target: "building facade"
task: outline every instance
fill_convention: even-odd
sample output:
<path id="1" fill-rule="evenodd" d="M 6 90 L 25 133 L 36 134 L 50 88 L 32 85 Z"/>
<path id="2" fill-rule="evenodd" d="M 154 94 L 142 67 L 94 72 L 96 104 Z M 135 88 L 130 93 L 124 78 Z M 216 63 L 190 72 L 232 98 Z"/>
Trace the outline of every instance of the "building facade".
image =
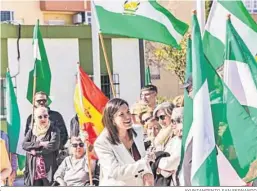
<path id="1" fill-rule="evenodd" d="M 37 21 L 38 18 L 41 25 L 72 25 L 85 23 L 86 24 L 91 24 L 91 10 L 90 1 L 46 1 L 48 0 L 43 1 L 35 0 L 37 1 L 11 0 L 7 0 L 5 1 L 1 1 L 1 21 L 13 21 L 14 23 L 18 23 L 26 25 L 34 25 Z"/>

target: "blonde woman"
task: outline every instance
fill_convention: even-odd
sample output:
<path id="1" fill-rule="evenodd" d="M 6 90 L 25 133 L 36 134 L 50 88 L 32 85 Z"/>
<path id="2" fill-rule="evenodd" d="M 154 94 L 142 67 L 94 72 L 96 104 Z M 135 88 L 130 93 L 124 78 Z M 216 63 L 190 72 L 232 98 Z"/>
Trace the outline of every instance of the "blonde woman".
<path id="1" fill-rule="evenodd" d="M 170 155 L 169 157 L 165 157 L 161 158 L 159 163 L 157 172 L 161 174 L 163 177 L 167 178 L 171 178 L 171 181 L 170 186 L 178 186 L 179 184 L 178 179 L 176 173 L 177 170 L 179 165 L 181 152 L 181 146 L 182 142 L 180 137 L 176 136 L 175 131 L 176 133 L 176 126 L 173 125 L 172 121 L 172 117 L 174 106 L 174 105 L 168 102 L 165 102 L 161 104 L 157 106 L 157 107 L 154 111 L 154 115 L 155 117 L 158 121 L 162 128 L 154 140 L 154 144 L 156 148 L 157 151 L 163 151 L 169 153 Z"/>
<path id="2" fill-rule="evenodd" d="M 90 181 L 89 180 L 89 171 L 87 159 L 85 155 L 86 154 L 86 150 L 85 145 L 80 137 L 73 137 L 71 138 L 70 147 L 70 156 L 66 157 L 61 164 L 56 172 L 54 176 L 54 180 L 58 182 L 61 186 L 85 186 L 89 185 Z M 96 161 L 92 160 L 91 161 L 91 169 L 93 177 L 94 183 L 98 185 L 98 173 L 100 173 L 95 171 L 98 169 L 95 169 L 96 165 Z"/>
<path id="3" fill-rule="evenodd" d="M 57 164 L 56 159 L 59 147 L 60 141 L 60 133 L 58 129 L 50 122 L 48 113 L 48 109 L 45 107 L 40 107 L 35 109 L 34 114 L 35 125 L 34 123 L 33 128 L 29 130 L 23 142 L 22 146 L 25 151 L 27 151 L 25 173 L 24 171 L 25 185 L 28 186 L 50 186 L 53 181 L 53 177 L 55 172 L 57 168 Z"/>

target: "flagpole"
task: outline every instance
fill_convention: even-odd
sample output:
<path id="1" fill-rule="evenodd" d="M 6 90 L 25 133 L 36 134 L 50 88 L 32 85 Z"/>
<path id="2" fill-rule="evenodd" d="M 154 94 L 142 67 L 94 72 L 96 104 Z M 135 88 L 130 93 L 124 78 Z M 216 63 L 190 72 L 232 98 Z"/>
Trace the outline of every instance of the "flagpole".
<path id="1" fill-rule="evenodd" d="M 86 154 L 87 158 L 89 175 L 90 185 L 93 186 L 92 174 L 91 167 L 91 162 L 89 154 L 88 137 L 86 137 L 86 140 L 82 140 L 86 143 Z M 80 63 L 78 61 L 77 66 L 77 82 L 79 94 L 80 107 L 83 109 L 84 109 L 83 106 L 83 101 L 82 97 L 81 84 L 80 72 L 79 67 L 80 67 Z M 80 130 L 82 129 L 81 126 L 81 124 L 79 120 L 79 115 L 78 117 L 78 121 Z"/>
<path id="2" fill-rule="evenodd" d="M 95 9 L 93 2 L 91 2 L 91 13 L 92 17 L 91 22 L 91 27 L 92 45 L 93 63 L 93 75 L 94 75 L 93 79 L 94 83 L 98 86 L 99 89 L 101 89 L 101 72 L 100 55 L 99 38 L 99 33 L 98 35 L 99 27 L 99 26 Z"/>
<path id="3" fill-rule="evenodd" d="M 33 86 L 32 101 L 32 110 L 31 125 L 31 129 L 33 129 L 34 115 L 35 106 L 34 108 L 35 103 L 35 99 L 36 87 L 36 67 L 34 63 L 34 67 L 33 82 Z"/>
<path id="4" fill-rule="evenodd" d="M 100 39 L 103 52 L 106 65 L 107 69 L 107 70 L 109 77 L 110 82 L 113 96 L 116 97 L 116 93 L 114 87 L 113 80 L 110 68 L 110 66 L 107 55 L 105 46 L 103 38 L 102 33 L 99 33 L 99 35 Z"/>
<path id="5" fill-rule="evenodd" d="M 89 144 L 88 137 L 85 142 L 86 142 L 86 152 L 88 163 L 88 167 L 89 175 L 90 185 L 93 186 L 92 172 L 91 167 L 91 161 L 89 153 Z"/>

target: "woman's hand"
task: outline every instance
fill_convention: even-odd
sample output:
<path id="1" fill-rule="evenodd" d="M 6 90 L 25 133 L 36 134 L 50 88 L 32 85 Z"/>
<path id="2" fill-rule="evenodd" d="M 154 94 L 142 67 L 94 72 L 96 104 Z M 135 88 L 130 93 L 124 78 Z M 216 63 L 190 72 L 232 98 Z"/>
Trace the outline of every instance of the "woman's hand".
<path id="1" fill-rule="evenodd" d="M 38 144 L 43 147 L 47 147 L 47 146 L 49 143 L 49 141 L 42 141 Z"/>
<path id="2" fill-rule="evenodd" d="M 30 153 L 31 155 L 35 156 L 36 155 L 36 151 L 35 150 L 31 150 Z"/>
<path id="3" fill-rule="evenodd" d="M 64 180 L 58 177 L 56 181 L 61 185 L 59 186 L 67 186 L 67 185 L 64 181 Z"/>
<path id="4" fill-rule="evenodd" d="M 148 173 L 146 174 L 144 174 L 143 177 L 144 186 L 154 186 L 154 178 L 152 174 Z"/>

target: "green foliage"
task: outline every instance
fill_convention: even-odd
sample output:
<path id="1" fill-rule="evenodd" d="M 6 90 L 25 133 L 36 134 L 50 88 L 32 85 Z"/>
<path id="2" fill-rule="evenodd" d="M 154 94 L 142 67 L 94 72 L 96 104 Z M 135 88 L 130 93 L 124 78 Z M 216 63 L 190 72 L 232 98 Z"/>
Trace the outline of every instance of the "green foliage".
<path id="1" fill-rule="evenodd" d="M 184 79 L 186 64 L 186 60 L 187 40 L 189 35 L 189 31 L 184 37 L 181 42 L 180 44 L 181 48 L 180 50 L 173 48 L 169 46 L 164 45 L 160 46 L 160 48 L 155 49 L 155 55 L 162 63 L 162 65 L 166 70 L 174 72 L 178 77 L 181 83 L 185 82 L 184 81 Z"/>
<path id="2" fill-rule="evenodd" d="M 205 9 L 206 23 L 210 12 L 213 1 L 214 0 L 207 0 L 205 3 Z"/>
<path id="3" fill-rule="evenodd" d="M 164 103 L 162 102 L 167 102 L 167 101 L 171 103 L 172 103 L 173 99 L 174 98 L 170 98 L 162 96 L 158 96 L 157 99 L 157 104 Z"/>

